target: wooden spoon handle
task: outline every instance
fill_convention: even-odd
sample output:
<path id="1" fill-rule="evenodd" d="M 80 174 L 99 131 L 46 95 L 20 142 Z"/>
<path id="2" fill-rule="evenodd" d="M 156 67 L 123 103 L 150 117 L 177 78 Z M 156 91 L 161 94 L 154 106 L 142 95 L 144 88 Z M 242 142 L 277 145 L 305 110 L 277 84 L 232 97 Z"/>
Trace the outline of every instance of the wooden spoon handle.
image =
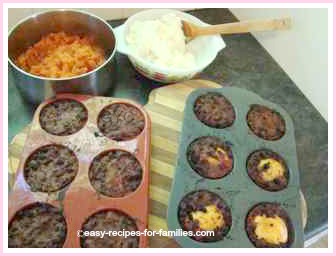
<path id="1" fill-rule="evenodd" d="M 218 25 L 214 25 L 206 27 L 199 27 L 196 35 L 202 35 L 225 34 L 229 34 L 246 33 L 256 31 L 261 31 L 282 30 L 289 29 L 291 24 L 290 18 L 285 18 L 281 19 L 261 20 L 254 20 L 238 22 L 222 24 Z"/>

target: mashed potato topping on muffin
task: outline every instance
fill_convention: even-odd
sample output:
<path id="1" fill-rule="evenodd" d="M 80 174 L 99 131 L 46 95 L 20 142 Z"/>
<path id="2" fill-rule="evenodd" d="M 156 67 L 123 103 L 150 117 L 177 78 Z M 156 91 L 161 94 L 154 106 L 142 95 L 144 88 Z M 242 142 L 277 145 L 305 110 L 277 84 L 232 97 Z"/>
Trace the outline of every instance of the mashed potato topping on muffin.
<path id="1" fill-rule="evenodd" d="M 283 177 L 285 172 L 285 168 L 284 167 L 280 162 L 276 160 L 271 158 L 266 158 L 268 159 L 263 159 L 259 161 L 258 167 L 257 167 L 259 171 L 262 171 L 262 178 L 266 181 L 272 181 L 280 177 Z"/>
<path id="2" fill-rule="evenodd" d="M 287 226 L 284 220 L 278 216 L 270 217 L 268 217 L 264 215 L 259 215 L 254 218 L 255 226 L 256 224 L 255 233 L 258 239 L 263 239 L 268 243 L 277 245 L 282 243 L 286 243 L 288 240 L 288 231 Z"/>
<path id="3" fill-rule="evenodd" d="M 191 213 L 193 220 L 197 220 L 199 224 L 199 227 L 203 230 L 213 230 L 220 227 L 224 226 L 225 222 L 224 221 L 223 215 L 216 205 L 212 205 L 205 206 L 205 212 L 203 211 L 196 211 Z"/>

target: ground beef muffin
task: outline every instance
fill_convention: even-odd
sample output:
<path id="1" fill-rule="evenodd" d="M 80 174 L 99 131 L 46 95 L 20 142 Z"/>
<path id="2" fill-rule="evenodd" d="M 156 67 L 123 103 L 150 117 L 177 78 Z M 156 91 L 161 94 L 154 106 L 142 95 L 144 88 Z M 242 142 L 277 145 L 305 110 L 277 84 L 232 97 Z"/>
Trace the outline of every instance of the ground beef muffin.
<path id="1" fill-rule="evenodd" d="M 233 155 L 229 144 L 221 140 L 220 138 L 211 136 L 207 136 L 205 137 L 201 137 L 197 139 L 190 144 L 188 148 L 187 155 L 188 160 L 192 168 L 203 177 L 214 179 L 222 178 L 232 171 L 233 167 Z"/>
<path id="2" fill-rule="evenodd" d="M 32 191 L 49 192 L 53 192 L 59 190 L 63 188 L 72 182 L 76 175 L 78 170 L 78 161 L 75 155 L 71 150 L 64 146 L 60 145 L 53 144 L 41 147 L 32 153 L 28 158 L 25 163 L 24 168 L 24 176 L 26 181 L 30 186 Z"/>
<path id="3" fill-rule="evenodd" d="M 190 237 L 196 241 L 205 242 L 213 242 L 217 241 L 222 240 L 224 236 L 228 233 L 232 223 L 231 212 L 229 208 L 219 196 L 214 193 L 203 190 L 199 191 L 193 192 L 185 196 L 182 200 L 179 205 L 178 216 L 180 224 L 183 230 L 188 231 L 192 231 L 195 235 L 196 231 L 214 231 L 216 235 L 212 236 L 196 236 Z"/>
<path id="4" fill-rule="evenodd" d="M 135 248 L 139 247 L 139 236 L 130 236 L 126 237 L 120 236 L 109 236 L 108 233 L 110 231 L 124 231 L 137 232 L 138 230 L 135 221 L 131 218 L 125 214 L 119 211 L 111 210 L 107 210 L 105 211 L 101 211 L 92 215 L 83 225 L 82 228 L 83 232 L 88 231 L 106 231 L 107 233 L 103 238 L 96 236 L 86 236 L 81 237 L 80 241 L 81 247 L 86 248 Z"/>
<path id="5" fill-rule="evenodd" d="M 68 99 L 61 99 L 53 102 L 43 107 L 40 113 L 39 120 L 41 127 L 46 131 L 51 134 L 55 135 L 64 136 L 73 134 L 80 130 L 86 123 L 88 118 L 88 114 L 86 108 L 79 102 L 74 100 Z"/>
<path id="6" fill-rule="evenodd" d="M 92 185 L 97 191 L 107 196 L 112 197 L 122 197 L 127 195 L 131 193 L 137 189 L 141 182 L 142 178 L 142 168 L 140 164 L 136 158 L 131 154 L 125 151 L 119 150 L 111 150 L 113 151 L 104 152 L 99 155 L 95 157 L 90 167 L 89 174 L 89 178 Z"/>
<path id="7" fill-rule="evenodd" d="M 285 133 L 286 128 L 284 119 L 280 115 L 280 114 L 273 110 L 267 107 L 259 105 L 252 105 L 247 115 L 247 122 L 249 127 L 255 135 L 266 140 L 277 140 L 281 138 Z"/>
<path id="8" fill-rule="evenodd" d="M 66 237 L 67 229 L 65 220 L 60 210 L 48 204 L 42 203 L 35 203 L 18 211 L 10 222 L 8 229 L 8 247 L 13 248 L 56 248 L 63 247 L 64 242 Z"/>
<path id="9" fill-rule="evenodd" d="M 289 178 L 289 174 L 287 166 L 284 160 L 277 154 L 269 150 L 259 150 L 252 153 L 249 157 L 247 163 L 247 168 L 248 174 L 253 181 L 259 186 L 264 189 L 270 191 L 278 191 L 283 189 L 287 187 Z"/>
<path id="10" fill-rule="evenodd" d="M 143 115 L 140 110 L 135 107 L 128 104 L 120 103 L 115 103 L 104 108 L 99 115 L 98 120 L 98 127 L 103 134 L 107 137 L 111 139 L 119 141 L 123 141 L 132 139 L 140 134 L 144 128 L 145 124 L 145 119 Z"/>
<path id="11" fill-rule="evenodd" d="M 285 210 L 281 208 L 279 204 L 275 203 L 262 203 L 252 208 L 252 210 L 248 214 L 246 221 L 246 230 L 249 238 L 252 243 L 257 247 L 268 247 L 272 248 L 277 247 L 289 247 L 293 239 L 293 230 L 290 219 L 288 215 Z"/>
<path id="12" fill-rule="evenodd" d="M 209 93 L 199 96 L 196 100 L 194 104 L 194 112 L 196 116 L 200 121 L 208 126 L 215 128 L 224 128 L 232 125 L 235 119 L 235 113 L 232 104 L 222 95 L 218 93 L 209 92 Z"/>

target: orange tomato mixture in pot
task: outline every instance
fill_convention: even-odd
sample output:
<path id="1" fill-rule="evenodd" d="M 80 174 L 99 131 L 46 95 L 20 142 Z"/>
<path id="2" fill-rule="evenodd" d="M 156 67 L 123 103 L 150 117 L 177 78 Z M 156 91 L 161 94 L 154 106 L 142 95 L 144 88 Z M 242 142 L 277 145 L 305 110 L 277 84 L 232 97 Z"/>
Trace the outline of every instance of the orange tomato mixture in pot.
<path id="1" fill-rule="evenodd" d="M 32 74 L 39 76 L 51 78 L 61 78 L 77 76 L 91 71 L 101 65 L 105 60 L 103 49 L 97 46 L 92 38 L 88 36 L 70 35 L 63 32 L 56 33 L 51 33 L 45 36 L 39 41 L 30 47 L 17 58 L 15 62 L 22 69 Z"/>

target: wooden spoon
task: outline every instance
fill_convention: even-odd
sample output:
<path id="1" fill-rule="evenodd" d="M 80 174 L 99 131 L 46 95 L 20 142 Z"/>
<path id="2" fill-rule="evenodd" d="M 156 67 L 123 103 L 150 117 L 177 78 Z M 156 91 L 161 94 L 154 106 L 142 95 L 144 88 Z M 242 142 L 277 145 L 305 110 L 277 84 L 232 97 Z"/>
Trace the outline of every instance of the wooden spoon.
<path id="1" fill-rule="evenodd" d="M 291 27 L 291 18 L 283 18 L 281 19 L 259 20 L 253 20 L 214 25 L 203 27 L 198 26 L 188 22 L 184 20 L 182 21 L 183 29 L 184 33 L 186 37 L 193 38 L 197 36 L 207 35 L 222 34 L 230 34 L 247 33 L 257 31 L 287 30 Z"/>

